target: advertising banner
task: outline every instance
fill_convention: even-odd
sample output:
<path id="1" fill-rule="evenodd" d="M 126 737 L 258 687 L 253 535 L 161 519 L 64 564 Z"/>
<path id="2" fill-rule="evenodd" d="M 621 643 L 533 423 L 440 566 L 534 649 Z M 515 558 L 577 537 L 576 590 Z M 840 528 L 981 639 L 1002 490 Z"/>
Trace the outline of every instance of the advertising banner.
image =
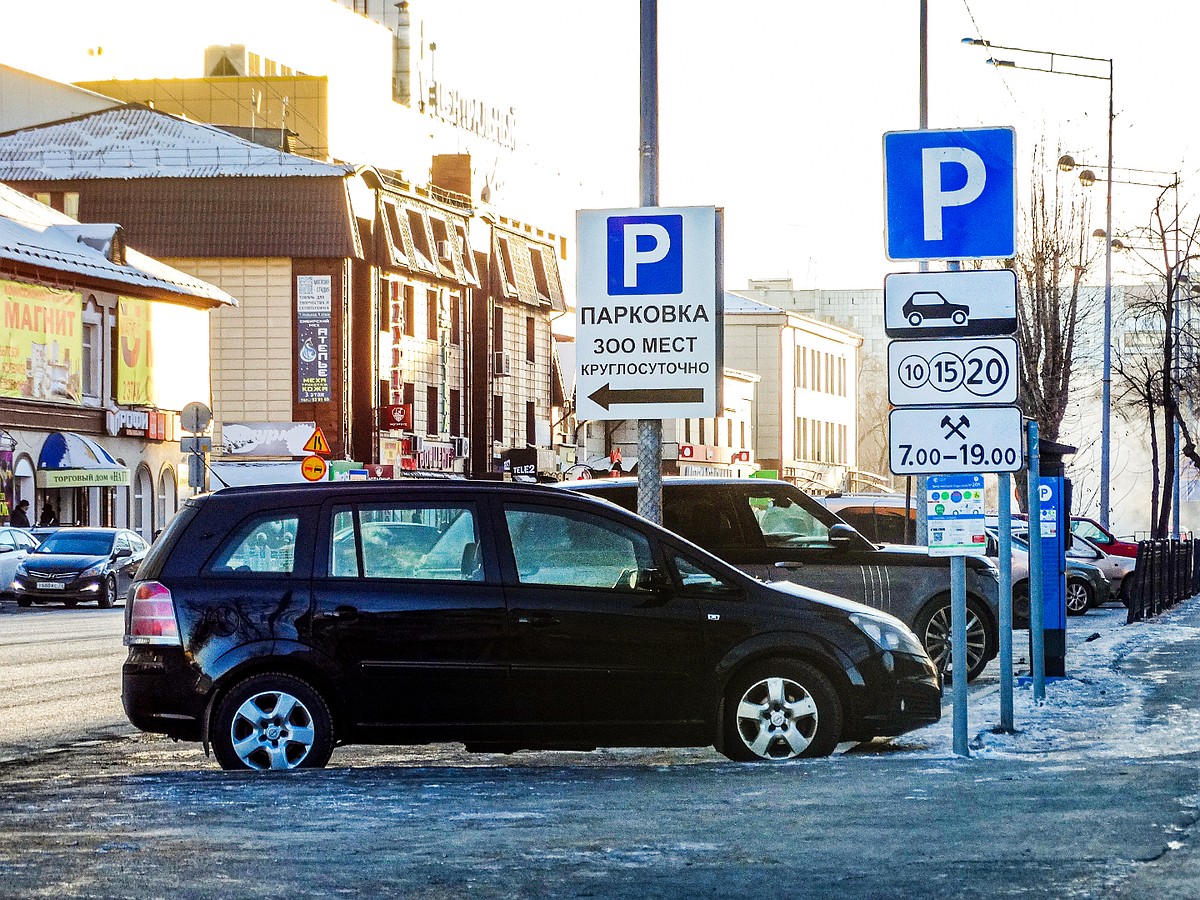
<path id="1" fill-rule="evenodd" d="M 81 400 L 82 325 L 82 296 L 78 293 L 0 279 L 0 396 L 80 404 Z"/>
<path id="2" fill-rule="evenodd" d="M 332 297 L 332 276 L 299 275 L 297 279 L 297 354 L 298 402 L 325 402 L 332 399 L 330 368 L 331 313 Z"/>
<path id="3" fill-rule="evenodd" d="M 117 402 L 123 405 L 153 405 L 151 334 L 151 302 L 129 297 L 119 297 L 117 323 L 119 344 Z"/>

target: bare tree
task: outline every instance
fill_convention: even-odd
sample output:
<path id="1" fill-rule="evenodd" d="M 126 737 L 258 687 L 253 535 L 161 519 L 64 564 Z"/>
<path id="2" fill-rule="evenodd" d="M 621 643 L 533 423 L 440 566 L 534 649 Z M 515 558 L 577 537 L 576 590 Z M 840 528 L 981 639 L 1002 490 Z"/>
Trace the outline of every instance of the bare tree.
<path id="1" fill-rule="evenodd" d="M 1017 274 L 1019 299 L 1018 337 L 1021 353 L 1020 394 L 1024 410 L 1038 422 L 1040 435 L 1046 440 L 1057 441 L 1070 394 L 1072 378 L 1076 367 L 1075 344 L 1081 320 L 1080 287 L 1094 257 L 1089 248 L 1088 206 L 1085 196 L 1064 193 L 1056 176 L 1047 174 L 1045 146 L 1035 151 L 1035 163 L 1023 238 L 1017 257 L 1011 262 Z"/>
<path id="2" fill-rule="evenodd" d="M 1128 297 L 1125 306 L 1126 336 L 1114 369 L 1120 380 L 1119 402 L 1133 414 L 1145 417 L 1150 429 L 1152 474 L 1151 517 L 1153 537 L 1163 538 L 1170 533 L 1175 471 L 1173 463 L 1176 447 L 1175 424 L 1180 426 L 1182 454 L 1200 468 L 1200 457 L 1183 411 L 1194 408 L 1200 397 L 1193 325 L 1187 317 L 1180 321 L 1178 314 L 1185 287 L 1192 288 L 1188 267 L 1196 259 L 1200 233 L 1200 218 L 1188 229 L 1181 223 L 1177 192 L 1173 209 L 1168 201 L 1168 191 L 1177 191 L 1178 183 L 1164 187 L 1155 204 L 1148 225 L 1133 238 L 1146 243 L 1131 247 L 1156 274 L 1158 279 Z"/>

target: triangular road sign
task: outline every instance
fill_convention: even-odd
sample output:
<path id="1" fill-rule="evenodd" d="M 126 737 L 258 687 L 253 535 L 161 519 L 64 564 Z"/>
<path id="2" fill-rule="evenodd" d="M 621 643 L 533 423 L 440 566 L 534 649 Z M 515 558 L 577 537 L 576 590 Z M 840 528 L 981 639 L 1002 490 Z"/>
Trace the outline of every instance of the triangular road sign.
<path id="1" fill-rule="evenodd" d="M 318 424 L 308 441 L 302 449 L 310 453 L 327 455 L 331 453 L 330 447 L 320 426 Z"/>

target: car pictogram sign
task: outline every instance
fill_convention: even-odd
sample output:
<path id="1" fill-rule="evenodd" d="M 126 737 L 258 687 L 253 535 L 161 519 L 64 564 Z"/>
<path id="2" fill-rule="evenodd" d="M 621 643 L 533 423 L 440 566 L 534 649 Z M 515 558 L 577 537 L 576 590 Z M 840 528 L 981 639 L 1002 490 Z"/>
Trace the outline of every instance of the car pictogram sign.
<path id="1" fill-rule="evenodd" d="M 318 425 L 309 439 L 302 449 L 310 453 L 327 455 L 331 453 L 330 447 L 320 426 Z"/>

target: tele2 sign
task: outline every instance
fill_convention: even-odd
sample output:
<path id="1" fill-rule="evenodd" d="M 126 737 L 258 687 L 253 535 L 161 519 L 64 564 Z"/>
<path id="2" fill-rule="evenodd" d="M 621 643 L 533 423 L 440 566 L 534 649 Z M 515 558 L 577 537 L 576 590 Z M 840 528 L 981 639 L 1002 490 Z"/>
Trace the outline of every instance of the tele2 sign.
<path id="1" fill-rule="evenodd" d="M 577 416 L 582 420 L 687 418 L 716 416 L 720 413 L 722 376 L 721 219 L 719 211 L 711 207 L 584 210 L 577 213 L 578 264 L 577 361 Z"/>
<path id="2" fill-rule="evenodd" d="M 1008 258 L 1015 255 L 1016 214 L 1015 131 L 1009 127 L 956 130 L 893 132 L 884 134 L 886 234 L 888 260 Z"/>

